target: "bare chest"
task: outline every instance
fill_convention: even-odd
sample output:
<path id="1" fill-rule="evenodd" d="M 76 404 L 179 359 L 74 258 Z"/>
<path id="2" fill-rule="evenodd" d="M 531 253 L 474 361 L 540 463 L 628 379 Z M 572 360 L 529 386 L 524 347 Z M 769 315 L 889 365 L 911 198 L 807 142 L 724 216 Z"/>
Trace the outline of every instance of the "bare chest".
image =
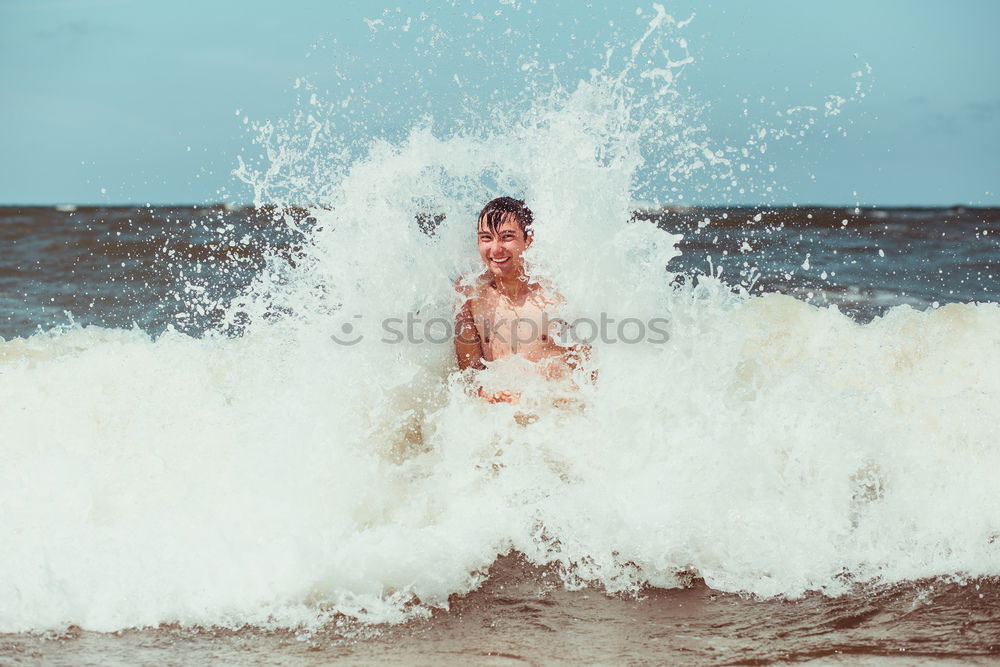
<path id="1" fill-rule="evenodd" d="M 536 297 L 527 299 L 522 303 L 516 304 L 499 295 L 478 299 L 473 305 L 473 316 L 480 338 L 484 358 L 489 361 L 517 355 L 536 361 L 559 354 L 562 350 L 553 342 L 551 332 L 555 327 L 552 314 L 548 310 L 544 301 Z"/>

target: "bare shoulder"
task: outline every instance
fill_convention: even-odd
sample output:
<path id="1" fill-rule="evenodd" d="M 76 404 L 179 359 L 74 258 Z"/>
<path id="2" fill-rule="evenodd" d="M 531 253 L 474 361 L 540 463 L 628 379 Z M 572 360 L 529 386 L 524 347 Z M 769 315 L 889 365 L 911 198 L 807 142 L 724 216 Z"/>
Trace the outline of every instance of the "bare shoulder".
<path id="1" fill-rule="evenodd" d="M 488 281 L 484 273 L 470 277 L 468 276 L 461 276 L 455 280 L 454 287 L 456 291 L 467 299 L 477 297 L 481 297 L 483 288 L 488 286 Z"/>
<path id="2" fill-rule="evenodd" d="M 467 278 L 463 276 L 459 276 L 454 283 L 454 290 L 460 295 L 466 298 L 471 297 L 474 287 Z"/>
<path id="3" fill-rule="evenodd" d="M 484 273 L 475 277 L 467 284 L 465 294 L 467 299 L 473 302 L 487 302 L 496 299 L 498 295 L 489 276 Z"/>
<path id="4" fill-rule="evenodd" d="M 538 304 L 546 310 L 560 310 L 565 304 L 565 299 L 555 288 L 553 284 L 547 280 L 542 279 L 534 283 L 534 288 L 532 292 L 532 298 L 538 302 Z"/>
<path id="5" fill-rule="evenodd" d="M 483 304 L 490 301 L 493 297 L 494 291 L 485 275 L 478 275 L 471 278 L 459 278 L 455 284 L 455 289 L 459 294 L 462 303 L 460 311 L 467 317 L 472 317 L 481 311 Z"/>

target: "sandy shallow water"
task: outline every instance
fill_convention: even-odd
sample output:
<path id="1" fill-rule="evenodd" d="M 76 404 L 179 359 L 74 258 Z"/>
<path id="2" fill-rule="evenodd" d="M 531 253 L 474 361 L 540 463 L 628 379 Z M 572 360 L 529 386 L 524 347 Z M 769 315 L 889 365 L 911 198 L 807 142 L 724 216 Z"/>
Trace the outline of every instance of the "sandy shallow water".
<path id="1" fill-rule="evenodd" d="M 995 664 L 1000 657 L 1000 580 L 981 580 L 962 584 L 922 581 L 836 598 L 811 595 L 797 601 L 757 600 L 715 591 L 697 579 L 686 589 L 648 590 L 638 599 L 610 597 L 598 590 L 567 591 L 554 573 L 527 566 L 513 555 L 498 560 L 487 583 L 474 593 L 453 599 L 449 610 L 399 626 L 366 626 L 344 620 L 310 635 L 248 627 L 238 630 L 165 626 L 105 634 L 71 628 L 61 634 L 0 634 L 0 664 L 131 665 L 257 664 L 284 665 L 357 664 L 693 664 L 700 665 L 796 663 L 831 664 Z"/>

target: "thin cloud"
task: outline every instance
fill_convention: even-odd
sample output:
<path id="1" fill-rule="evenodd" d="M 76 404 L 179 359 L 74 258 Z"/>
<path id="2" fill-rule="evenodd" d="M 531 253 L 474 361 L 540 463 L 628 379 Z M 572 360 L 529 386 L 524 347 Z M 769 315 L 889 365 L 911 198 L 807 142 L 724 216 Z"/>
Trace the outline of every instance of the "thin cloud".
<path id="1" fill-rule="evenodd" d="M 923 116 L 922 123 L 926 132 L 930 134 L 934 134 L 954 136 L 960 134 L 961 129 L 958 116 L 954 114 L 947 114 L 939 112 L 932 112 Z"/>
<path id="2" fill-rule="evenodd" d="M 990 100 L 986 101 L 979 100 L 966 103 L 966 109 L 971 120 L 980 123 L 990 123 L 1000 119 L 1000 100 Z"/>

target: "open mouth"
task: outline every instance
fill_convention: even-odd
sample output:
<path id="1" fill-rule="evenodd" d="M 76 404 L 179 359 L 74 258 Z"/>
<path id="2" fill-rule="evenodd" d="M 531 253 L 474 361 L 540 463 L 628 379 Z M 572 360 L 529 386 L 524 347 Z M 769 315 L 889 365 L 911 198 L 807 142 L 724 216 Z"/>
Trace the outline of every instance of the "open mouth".
<path id="1" fill-rule="evenodd" d="M 491 259 L 492 262 L 499 265 L 503 265 L 509 262 L 511 258 L 507 257 L 508 258 L 498 259 Z"/>

